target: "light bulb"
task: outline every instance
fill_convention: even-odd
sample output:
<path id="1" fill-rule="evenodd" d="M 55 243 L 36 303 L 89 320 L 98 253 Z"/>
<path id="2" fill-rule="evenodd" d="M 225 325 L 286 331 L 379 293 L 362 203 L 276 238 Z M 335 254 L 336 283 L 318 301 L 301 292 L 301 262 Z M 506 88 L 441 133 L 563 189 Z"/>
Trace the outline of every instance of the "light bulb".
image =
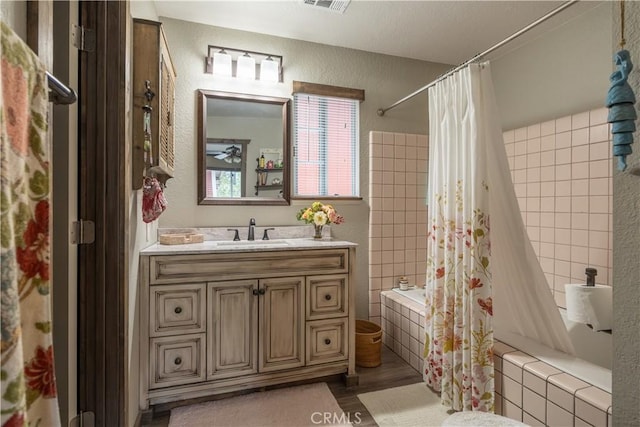
<path id="1" fill-rule="evenodd" d="M 274 60 L 269 56 L 261 62 L 260 67 L 260 80 L 268 82 L 279 82 L 279 66 L 278 62 Z"/>
<path id="2" fill-rule="evenodd" d="M 255 59 L 250 56 L 246 53 L 238 58 L 237 63 L 237 77 L 240 78 L 254 80 L 256 75 L 255 68 Z"/>
<path id="3" fill-rule="evenodd" d="M 222 48 L 219 52 L 213 54 L 213 74 L 225 76 L 232 76 L 232 60 L 231 55 L 227 54 Z"/>

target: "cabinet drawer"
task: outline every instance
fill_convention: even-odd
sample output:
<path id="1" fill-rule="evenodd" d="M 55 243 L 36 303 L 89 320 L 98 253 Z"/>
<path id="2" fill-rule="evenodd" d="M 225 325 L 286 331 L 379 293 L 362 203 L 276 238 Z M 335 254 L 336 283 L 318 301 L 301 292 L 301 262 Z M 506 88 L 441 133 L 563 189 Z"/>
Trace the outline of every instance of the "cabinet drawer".
<path id="1" fill-rule="evenodd" d="M 205 379 L 204 363 L 205 359 L 205 334 L 191 334 L 177 337 L 163 337 L 151 339 L 150 346 L 151 350 L 150 359 L 150 389 L 200 382 Z"/>
<path id="2" fill-rule="evenodd" d="M 312 365 L 344 360 L 348 358 L 348 318 L 320 320 L 307 322 L 306 327 L 306 342 L 307 346 L 306 357 L 306 365 Z"/>
<path id="3" fill-rule="evenodd" d="M 161 336 L 174 335 L 178 333 L 196 333 L 205 331 L 206 305 L 206 300 L 205 296 L 206 288 L 205 284 L 189 284 L 187 285 L 174 285 L 154 286 L 150 287 L 150 336 Z"/>
<path id="4" fill-rule="evenodd" d="M 281 277 L 297 275 L 308 275 L 348 273 L 349 264 L 348 257 L 348 249 L 320 249 L 316 250 L 280 251 L 220 253 L 214 254 L 169 255 L 152 256 L 150 260 L 150 284 L 175 283 L 190 281 L 210 281 L 212 277 L 220 281 L 226 280 L 247 279 L 267 277 Z"/>
<path id="5" fill-rule="evenodd" d="M 307 294 L 306 305 L 306 314 L 307 320 L 312 320 L 345 316 L 348 314 L 348 275 L 343 274 L 339 275 L 309 276 L 306 279 L 306 290 Z"/>

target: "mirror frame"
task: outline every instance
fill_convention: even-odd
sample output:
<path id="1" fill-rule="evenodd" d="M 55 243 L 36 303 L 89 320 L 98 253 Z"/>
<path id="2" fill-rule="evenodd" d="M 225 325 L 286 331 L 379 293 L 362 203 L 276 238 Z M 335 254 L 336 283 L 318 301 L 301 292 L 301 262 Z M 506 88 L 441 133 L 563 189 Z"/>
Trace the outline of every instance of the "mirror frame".
<path id="1" fill-rule="evenodd" d="M 197 153 L 198 157 L 197 178 L 197 185 L 198 205 L 290 205 L 290 154 L 291 146 L 289 125 L 290 99 L 286 98 L 227 92 L 199 89 L 196 94 L 197 102 Z M 206 197 L 206 140 L 207 100 L 211 98 L 278 105 L 282 107 L 283 142 L 282 142 L 284 165 L 282 176 L 283 185 L 281 198 L 269 197 L 252 197 L 230 198 Z"/>

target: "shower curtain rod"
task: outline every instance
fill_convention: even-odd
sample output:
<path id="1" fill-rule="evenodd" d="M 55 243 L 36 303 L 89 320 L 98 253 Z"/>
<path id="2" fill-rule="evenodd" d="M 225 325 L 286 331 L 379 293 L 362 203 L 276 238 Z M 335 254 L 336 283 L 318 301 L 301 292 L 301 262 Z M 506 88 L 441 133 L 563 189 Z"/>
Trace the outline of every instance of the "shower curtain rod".
<path id="1" fill-rule="evenodd" d="M 49 94 L 49 100 L 55 104 L 62 104 L 67 105 L 72 104 L 76 102 L 77 98 L 76 92 L 72 89 L 68 87 L 57 79 L 57 78 L 47 71 L 46 70 L 46 74 L 50 91 Z"/>
<path id="2" fill-rule="evenodd" d="M 564 3 L 530 24 L 498 43 L 481 53 L 477 54 L 470 59 L 441 75 L 433 81 L 401 99 L 393 104 L 386 108 L 381 108 L 377 110 L 378 116 L 384 116 L 385 112 L 395 107 L 421 93 L 442 80 L 497 49 L 528 31 L 543 22 L 570 6 L 578 2 L 580 0 L 571 0 Z"/>

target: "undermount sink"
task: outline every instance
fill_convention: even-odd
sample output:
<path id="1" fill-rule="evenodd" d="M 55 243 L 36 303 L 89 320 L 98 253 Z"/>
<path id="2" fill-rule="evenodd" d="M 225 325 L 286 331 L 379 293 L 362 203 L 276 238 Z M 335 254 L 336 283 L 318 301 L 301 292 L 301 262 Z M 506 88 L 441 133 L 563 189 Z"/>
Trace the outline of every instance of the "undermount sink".
<path id="1" fill-rule="evenodd" d="M 261 246 L 289 246 L 288 242 L 284 240 L 253 240 L 255 241 L 247 240 L 243 240 L 239 241 L 224 241 L 216 242 L 216 246 L 231 246 L 235 247 L 239 246 L 243 247 L 250 246 L 254 246 L 258 247 Z"/>

